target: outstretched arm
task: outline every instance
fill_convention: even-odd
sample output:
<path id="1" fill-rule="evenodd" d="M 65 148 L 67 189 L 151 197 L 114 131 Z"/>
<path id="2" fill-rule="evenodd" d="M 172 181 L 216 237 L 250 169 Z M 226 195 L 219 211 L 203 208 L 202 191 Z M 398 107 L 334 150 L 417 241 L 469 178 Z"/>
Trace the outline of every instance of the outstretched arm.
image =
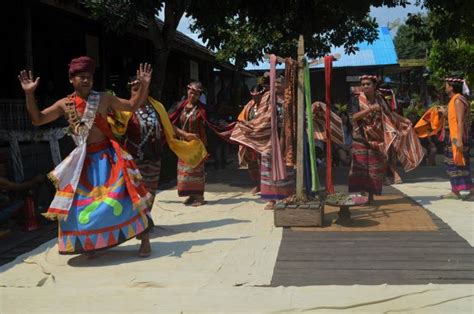
<path id="1" fill-rule="evenodd" d="M 188 133 L 177 127 L 173 125 L 174 132 L 180 137 L 184 138 L 186 141 L 190 141 L 199 139 L 199 137 L 195 134 L 192 133 Z"/>
<path id="2" fill-rule="evenodd" d="M 108 94 L 104 94 L 105 102 L 112 108 L 117 111 L 135 111 L 143 104 L 144 104 L 148 96 L 148 92 L 151 79 L 152 69 L 150 64 L 144 63 L 146 64 L 141 64 L 137 72 L 137 77 L 136 81 L 132 82 L 132 89 L 131 98 L 128 100 L 116 97 Z"/>
<path id="3" fill-rule="evenodd" d="M 34 78 L 32 71 L 22 70 L 18 76 L 18 78 L 25 93 L 27 109 L 33 124 L 37 126 L 49 123 L 61 117 L 64 113 L 61 104 L 62 100 L 56 102 L 56 103 L 42 111 L 39 110 L 37 106 L 34 93 L 39 83 L 40 78 L 39 77 L 35 79 Z"/>
<path id="4" fill-rule="evenodd" d="M 0 177 L 0 190 L 15 191 L 24 191 L 32 188 L 36 186 L 44 181 L 44 175 L 38 174 L 40 175 L 37 175 L 33 178 L 27 181 L 20 183 L 13 182 L 3 177 Z"/>

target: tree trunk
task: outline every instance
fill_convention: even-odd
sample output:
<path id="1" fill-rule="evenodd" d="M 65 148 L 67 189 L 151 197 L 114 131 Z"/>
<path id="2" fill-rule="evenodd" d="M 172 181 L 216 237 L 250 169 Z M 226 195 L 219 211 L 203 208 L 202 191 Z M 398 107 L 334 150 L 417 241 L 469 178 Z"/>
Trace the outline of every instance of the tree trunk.
<path id="1" fill-rule="evenodd" d="M 161 100 L 165 81 L 167 64 L 170 51 L 170 47 L 175 38 L 176 30 L 179 22 L 184 13 L 186 5 L 190 4 L 186 1 L 182 1 L 178 2 L 170 2 L 165 4 L 165 16 L 161 30 L 157 24 L 154 10 L 151 10 L 148 19 L 148 25 L 153 44 L 153 70 L 150 94 L 157 99 Z"/>
<path id="2" fill-rule="evenodd" d="M 152 96 L 158 100 L 161 100 L 166 75 L 166 71 L 168 59 L 170 51 L 169 47 L 159 49 L 155 42 L 155 46 L 153 52 L 153 69 L 152 80 L 150 90 L 151 97 Z"/>

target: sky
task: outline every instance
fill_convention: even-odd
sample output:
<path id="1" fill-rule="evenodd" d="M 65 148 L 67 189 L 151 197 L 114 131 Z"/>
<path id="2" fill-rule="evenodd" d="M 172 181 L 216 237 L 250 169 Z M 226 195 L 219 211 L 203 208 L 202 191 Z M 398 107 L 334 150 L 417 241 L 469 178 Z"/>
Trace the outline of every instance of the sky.
<path id="1" fill-rule="evenodd" d="M 423 9 L 414 5 L 410 5 L 404 8 L 400 7 L 392 8 L 383 7 L 377 8 L 372 8 L 370 14 L 371 16 L 376 18 L 377 21 L 380 26 L 386 26 L 390 23 L 399 19 L 402 23 L 406 18 L 408 13 L 415 13 L 422 12 Z M 193 34 L 189 29 L 190 21 L 187 17 L 183 17 L 180 22 L 178 26 L 178 30 L 183 33 L 187 35 L 198 42 L 202 44 L 202 41 L 198 38 L 198 34 Z M 160 12 L 159 18 L 163 18 L 163 12 Z M 394 35 L 394 30 L 391 34 Z"/>

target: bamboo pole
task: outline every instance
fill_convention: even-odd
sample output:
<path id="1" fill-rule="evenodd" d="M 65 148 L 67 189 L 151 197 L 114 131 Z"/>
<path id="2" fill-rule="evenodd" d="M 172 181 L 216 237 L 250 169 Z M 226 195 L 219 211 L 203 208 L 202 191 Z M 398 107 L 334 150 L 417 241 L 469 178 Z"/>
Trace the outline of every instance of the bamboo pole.
<path id="1" fill-rule="evenodd" d="M 297 96 L 297 146 L 296 175 L 296 195 L 298 199 L 302 199 L 304 194 L 303 195 L 304 177 L 304 158 L 303 154 L 304 150 L 304 71 L 303 73 L 304 66 L 303 62 L 304 58 L 304 39 L 302 34 L 299 37 L 297 54 L 298 52 L 298 73 Z"/>

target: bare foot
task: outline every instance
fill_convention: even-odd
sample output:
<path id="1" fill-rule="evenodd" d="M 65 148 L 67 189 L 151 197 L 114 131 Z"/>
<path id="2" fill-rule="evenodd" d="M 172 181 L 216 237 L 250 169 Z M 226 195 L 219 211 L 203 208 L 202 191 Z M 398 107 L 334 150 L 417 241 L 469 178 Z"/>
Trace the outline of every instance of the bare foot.
<path id="1" fill-rule="evenodd" d="M 255 187 L 249 192 L 253 195 L 255 195 L 259 193 L 260 191 L 260 187 L 258 186 Z"/>
<path id="2" fill-rule="evenodd" d="M 374 194 L 373 193 L 369 193 L 369 195 L 368 199 L 369 203 L 372 203 L 374 200 Z"/>
<path id="3" fill-rule="evenodd" d="M 264 209 L 265 210 L 273 210 L 276 202 L 274 201 L 269 201 L 266 205 Z"/>
<path id="4" fill-rule="evenodd" d="M 196 207 L 204 205 L 207 203 L 204 199 L 203 197 L 198 197 L 200 198 L 195 198 L 193 202 L 190 205 L 194 207 Z"/>
<path id="5" fill-rule="evenodd" d="M 445 195 L 440 196 L 440 199 L 451 199 L 456 200 L 461 199 L 461 196 L 458 194 L 454 192 L 451 192 Z"/>
<path id="6" fill-rule="evenodd" d="M 147 257 L 151 255 L 151 248 L 149 236 L 148 232 L 141 234 L 141 243 L 139 251 L 139 257 Z"/>
<path id="7" fill-rule="evenodd" d="M 188 206 L 192 204 L 194 202 L 195 198 L 194 196 L 190 196 L 182 203 L 187 206 Z"/>

